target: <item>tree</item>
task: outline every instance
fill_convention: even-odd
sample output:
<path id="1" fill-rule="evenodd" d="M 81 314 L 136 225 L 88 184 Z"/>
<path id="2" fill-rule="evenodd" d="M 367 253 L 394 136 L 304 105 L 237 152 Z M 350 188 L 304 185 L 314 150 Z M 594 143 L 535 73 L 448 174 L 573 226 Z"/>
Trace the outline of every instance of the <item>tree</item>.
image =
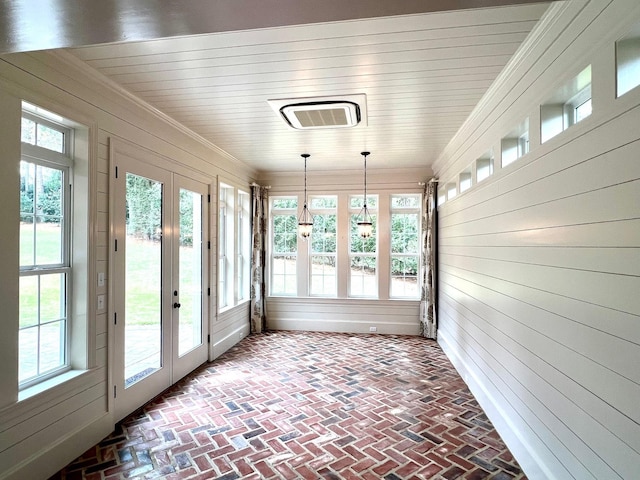
<path id="1" fill-rule="evenodd" d="M 126 208 L 126 216 L 127 234 L 133 235 L 141 238 L 153 240 L 160 240 L 161 236 L 162 218 L 161 214 L 162 210 L 162 184 L 158 182 L 139 176 L 133 174 L 127 173 Z"/>

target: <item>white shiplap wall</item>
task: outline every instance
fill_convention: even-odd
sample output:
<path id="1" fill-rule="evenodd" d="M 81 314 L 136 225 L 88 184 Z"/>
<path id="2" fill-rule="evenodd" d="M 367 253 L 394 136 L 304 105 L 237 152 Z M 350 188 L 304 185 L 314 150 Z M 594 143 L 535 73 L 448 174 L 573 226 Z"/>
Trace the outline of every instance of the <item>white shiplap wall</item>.
<path id="1" fill-rule="evenodd" d="M 0 340 L 0 350 L 7 356 L 0 371 L 0 389 L 4 392 L 0 399 L 0 470 L 0 477 L 14 480 L 47 478 L 105 436 L 113 429 L 109 395 L 110 375 L 109 312 L 96 309 L 95 297 L 100 294 L 108 295 L 108 287 L 96 287 L 93 282 L 96 272 L 109 272 L 109 141 L 117 139 L 174 161 L 177 169 L 189 169 L 209 177 L 212 188 L 212 217 L 215 221 L 215 187 L 219 174 L 247 187 L 255 174 L 252 170 L 116 87 L 63 52 L 8 55 L 0 60 L 0 98 L 3 108 L 3 127 L 0 131 L 0 143 L 5 147 L 2 165 L 7 174 L 0 176 L 0 191 L 7 197 L 0 212 L 7 224 L 17 224 L 17 165 L 20 145 L 19 138 L 20 100 L 23 99 L 91 127 L 89 145 L 91 186 L 89 194 L 90 252 L 89 310 L 87 316 L 88 371 L 61 385 L 22 401 L 16 402 L 17 289 L 10 285 L 17 285 L 17 235 L 8 229 L 0 238 L 0 250 L 7 258 L 0 282 L 2 286 L 3 335 Z M 249 323 L 246 308 L 240 307 L 228 324 L 229 328 L 241 329 Z M 214 343 L 219 332 L 215 309 L 215 288 L 212 288 L 212 305 L 209 328 Z M 216 256 L 214 252 L 210 261 L 211 284 L 215 286 Z M 215 350 L 215 357 L 237 342 L 237 337 Z M 216 221 L 211 223 L 211 239 L 215 253 Z"/>
<path id="2" fill-rule="evenodd" d="M 439 207 L 439 341 L 497 427 L 531 479 L 636 479 L 640 471 L 640 255 L 640 90 L 615 99 L 615 40 L 624 35 L 632 24 L 640 22 L 640 6 L 633 0 L 617 0 L 610 2 L 569 2 L 555 7 L 524 46 L 525 56 L 511 64 L 433 168 L 442 183 L 454 182 L 457 175 L 491 146 L 496 154 L 497 169 L 494 176 Z M 593 115 L 540 146 L 539 136 L 539 105 L 560 85 L 590 63 L 593 69 Z M 505 168 L 499 169 L 499 138 L 528 115 L 531 126 L 531 153 Z"/>

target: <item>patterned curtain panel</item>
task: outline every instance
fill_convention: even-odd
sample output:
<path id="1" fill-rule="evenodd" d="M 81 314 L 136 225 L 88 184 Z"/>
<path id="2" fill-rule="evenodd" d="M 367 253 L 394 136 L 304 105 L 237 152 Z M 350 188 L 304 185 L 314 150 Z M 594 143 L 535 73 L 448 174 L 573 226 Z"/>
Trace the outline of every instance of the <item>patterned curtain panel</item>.
<path id="1" fill-rule="evenodd" d="M 421 270 L 423 275 L 422 282 L 420 311 L 421 333 L 424 337 L 431 339 L 436 339 L 437 333 L 437 308 L 436 304 L 437 300 L 436 265 L 437 252 L 436 231 L 437 226 L 436 221 L 437 212 L 436 203 L 437 181 L 429 181 L 425 186 L 422 209 L 422 235 L 423 245 L 422 266 Z"/>
<path id="2" fill-rule="evenodd" d="M 266 268 L 267 216 L 268 206 L 268 192 L 267 188 L 256 185 L 252 185 L 252 246 L 251 269 L 251 286 L 250 290 L 251 308 L 251 333 L 260 333 L 266 330 L 266 278 L 265 280 Z"/>

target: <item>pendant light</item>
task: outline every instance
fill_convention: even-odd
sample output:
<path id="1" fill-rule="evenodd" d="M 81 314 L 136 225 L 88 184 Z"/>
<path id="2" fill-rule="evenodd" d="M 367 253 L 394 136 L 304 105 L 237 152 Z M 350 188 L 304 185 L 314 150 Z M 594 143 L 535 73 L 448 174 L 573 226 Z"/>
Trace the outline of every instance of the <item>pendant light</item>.
<path id="1" fill-rule="evenodd" d="M 309 211 L 307 207 L 307 160 L 310 155 L 306 153 L 301 155 L 304 160 L 304 204 L 303 209 L 298 219 L 298 233 L 301 237 L 305 239 L 309 237 L 312 232 L 313 222 L 313 218 Z"/>
<path id="2" fill-rule="evenodd" d="M 372 220 L 367 207 L 367 176 L 366 172 L 367 164 L 367 156 L 371 153 L 367 151 L 364 151 L 360 153 L 364 158 L 364 192 L 363 207 L 359 214 L 359 220 L 357 223 L 357 227 L 359 235 L 363 238 L 368 238 L 371 236 L 373 228 Z"/>

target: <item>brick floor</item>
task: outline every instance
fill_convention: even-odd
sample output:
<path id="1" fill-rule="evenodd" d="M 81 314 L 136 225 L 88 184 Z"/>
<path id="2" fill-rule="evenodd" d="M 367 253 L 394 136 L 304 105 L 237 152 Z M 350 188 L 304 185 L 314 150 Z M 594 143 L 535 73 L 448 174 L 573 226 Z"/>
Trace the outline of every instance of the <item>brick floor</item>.
<path id="1" fill-rule="evenodd" d="M 55 475 L 50 480 L 199 479 L 382 479 L 387 480 L 450 479 L 527 479 L 436 342 L 410 336 L 364 335 L 305 332 L 271 332 L 245 338 L 241 343 L 210 364 L 206 364 L 121 423 L 112 434 Z"/>

